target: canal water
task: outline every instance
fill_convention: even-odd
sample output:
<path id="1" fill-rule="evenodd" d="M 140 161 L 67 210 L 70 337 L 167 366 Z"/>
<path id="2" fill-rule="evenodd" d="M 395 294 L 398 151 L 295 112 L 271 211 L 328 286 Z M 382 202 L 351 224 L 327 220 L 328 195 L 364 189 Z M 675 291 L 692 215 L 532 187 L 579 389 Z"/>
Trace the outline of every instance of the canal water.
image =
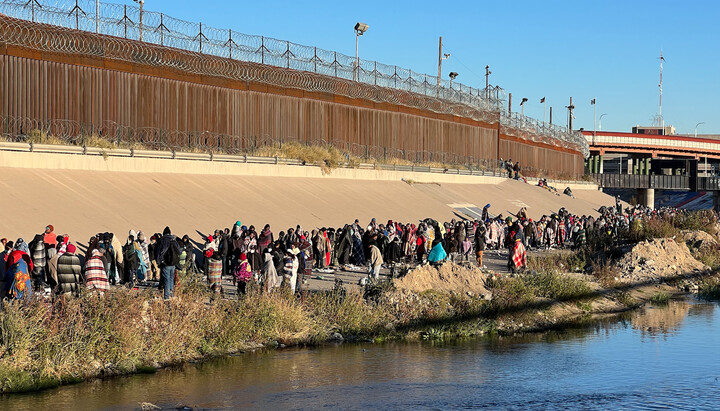
<path id="1" fill-rule="evenodd" d="M 137 408 L 145 401 L 163 408 L 189 407 L 207 409 L 420 409 L 490 408 L 495 409 L 720 409 L 720 308 L 713 303 L 673 302 L 666 308 L 649 307 L 621 318 L 599 322 L 587 327 L 516 337 L 476 339 L 449 343 L 437 342 L 368 344 L 346 344 L 316 348 L 256 352 L 152 374 L 94 381 L 37 393 L 0 397 L 0 410 L 91 409 L 123 410 Z"/>

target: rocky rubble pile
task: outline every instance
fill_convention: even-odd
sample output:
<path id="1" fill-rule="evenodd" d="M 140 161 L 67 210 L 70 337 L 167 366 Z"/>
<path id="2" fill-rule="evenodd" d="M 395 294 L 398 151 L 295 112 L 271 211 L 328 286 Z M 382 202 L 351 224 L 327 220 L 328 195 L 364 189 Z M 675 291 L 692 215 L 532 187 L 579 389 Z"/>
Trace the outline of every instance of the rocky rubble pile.
<path id="1" fill-rule="evenodd" d="M 700 249 L 706 247 L 717 247 L 718 243 L 716 239 L 711 235 L 704 231 L 688 230 L 682 230 L 681 233 L 682 236 L 687 245 L 695 249 Z"/>
<path id="2" fill-rule="evenodd" d="M 676 241 L 670 237 L 639 242 L 623 255 L 615 264 L 622 274 L 621 280 L 629 282 L 646 281 L 656 281 L 662 278 L 703 272 L 709 271 L 709 267 L 694 258 L 684 241 Z"/>

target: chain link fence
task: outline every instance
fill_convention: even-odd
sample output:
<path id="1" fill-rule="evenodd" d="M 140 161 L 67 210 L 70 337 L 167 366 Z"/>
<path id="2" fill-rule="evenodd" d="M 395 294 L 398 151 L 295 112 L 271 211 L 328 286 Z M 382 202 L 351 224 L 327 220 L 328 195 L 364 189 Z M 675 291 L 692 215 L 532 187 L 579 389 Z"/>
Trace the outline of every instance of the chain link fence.
<path id="1" fill-rule="evenodd" d="M 4 42 L 47 51 L 91 55 L 150 65 L 167 67 L 194 73 L 330 93 L 402 105 L 494 123 L 501 122 L 503 133 L 526 139 L 577 150 L 587 157 L 589 153 L 587 142 L 579 133 L 504 110 L 506 93 L 498 86 L 479 89 L 442 79 L 439 84 L 436 76 L 419 73 L 406 68 L 360 59 L 359 64 L 353 56 L 262 36 L 250 35 L 173 18 L 162 13 L 146 11 L 134 6 L 84 0 L 0 0 L 0 13 L 19 20 L 4 19 L 0 24 Z M 23 20 L 57 26 L 52 28 L 23 24 Z M 140 40 L 144 43 L 124 40 Z"/>

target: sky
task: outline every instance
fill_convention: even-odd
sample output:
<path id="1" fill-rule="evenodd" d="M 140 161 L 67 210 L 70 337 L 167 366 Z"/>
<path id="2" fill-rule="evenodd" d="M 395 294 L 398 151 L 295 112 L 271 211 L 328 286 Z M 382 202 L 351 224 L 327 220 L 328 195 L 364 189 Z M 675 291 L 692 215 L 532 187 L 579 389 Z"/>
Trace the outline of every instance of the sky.
<path id="1" fill-rule="evenodd" d="M 594 113 L 590 100 L 596 98 L 598 119 L 603 113 L 602 130 L 629 132 L 634 125 L 651 125 L 658 111 L 660 51 L 665 58 L 663 77 L 663 115 L 666 125 L 674 125 L 678 133 L 693 133 L 698 122 L 698 134 L 720 134 L 720 118 L 717 99 L 720 92 L 720 1 L 625 0 L 621 1 L 458 1 L 452 2 L 398 1 L 304 1 L 146 0 L 145 8 L 178 18 L 249 34 L 261 35 L 354 55 L 355 49 L 354 24 L 360 20 L 371 27 L 360 40 L 360 58 L 408 68 L 416 72 L 437 76 L 438 37 L 443 36 L 444 52 L 452 55 L 443 64 L 443 76 L 452 71 L 460 73 L 456 81 L 474 87 L 485 87 L 484 66 L 490 65 L 490 82 L 513 94 L 513 111 L 519 111 L 522 97 L 529 98 L 524 114 L 543 120 L 543 105 L 538 102 L 544 95 L 548 109 L 553 106 L 553 123 L 566 125 L 569 97 L 576 106 L 574 128 L 594 129 Z"/>

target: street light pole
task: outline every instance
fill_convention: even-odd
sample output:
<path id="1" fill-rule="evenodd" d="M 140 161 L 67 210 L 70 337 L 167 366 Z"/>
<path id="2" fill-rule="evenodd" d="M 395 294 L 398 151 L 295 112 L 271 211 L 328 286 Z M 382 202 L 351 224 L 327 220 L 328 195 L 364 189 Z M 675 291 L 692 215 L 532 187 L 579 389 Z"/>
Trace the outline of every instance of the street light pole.
<path id="1" fill-rule="evenodd" d="M 353 78 L 355 82 L 359 80 L 359 68 L 360 64 L 358 51 L 359 37 L 363 35 L 367 31 L 369 27 L 367 24 L 358 21 L 354 27 L 356 34 L 356 54 L 355 65 L 353 73 L 354 74 Z"/>
<path id="2" fill-rule="evenodd" d="M 598 130 L 601 131 L 602 131 L 602 118 L 607 115 L 607 113 L 603 113 L 599 118 L 598 123 Z"/>
<path id="3" fill-rule="evenodd" d="M 489 69 L 489 65 L 486 65 L 485 70 L 486 88 L 485 86 L 486 94 L 486 98 L 488 98 L 489 88 L 489 76 L 491 73 L 491 71 Z"/>
<path id="4" fill-rule="evenodd" d="M 99 15 L 100 5 L 100 0 L 96 0 L 95 2 L 96 20 L 96 33 L 99 33 L 100 19 Z"/>
<path id="5" fill-rule="evenodd" d="M 694 136 L 696 139 L 697 135 L 697 129 L 699 125 L 705 124 L 705 122 L 700 122 L 696 124 L 694 131 Z"/>
<path id="6" fill-rule="evenodd" d="M 451 72 L 449 73 L 450 81 L 450 89 L 452 89 L 452 85 L 453 81 L 458 75 L 458 73 L 456 72 Z"/>

